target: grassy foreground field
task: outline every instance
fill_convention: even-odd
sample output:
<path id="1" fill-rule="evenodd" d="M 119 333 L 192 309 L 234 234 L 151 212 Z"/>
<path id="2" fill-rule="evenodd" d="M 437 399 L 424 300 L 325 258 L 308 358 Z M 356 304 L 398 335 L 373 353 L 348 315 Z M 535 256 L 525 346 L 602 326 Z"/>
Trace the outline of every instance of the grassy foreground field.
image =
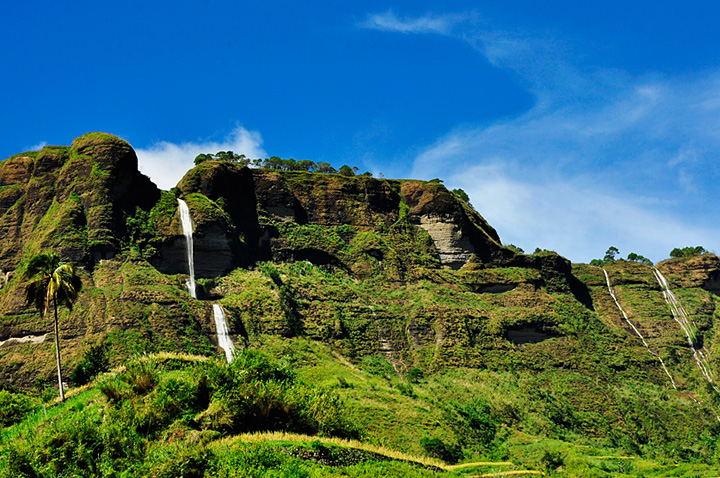
<path id="1" fill-rule="evenodd" d="M 306 340 L 266 337 L 261 349 L 241 351 L 231 367 L 206 357 L 171 354 L 141 356 L 84 387 L 72 390 L 66 403 L 33 401 L 22 420 L 0 432 L 0 476 L 137 476 L 236 477 L 414 476 L 557 476 L 602 477 L 609 476 L 706 477 L 719 476 L 708 463 L 676 463 L 651 456 L 640 457 L 594 439 L 568 434 L 560 439 L 533 409 L 525 409 L 517 378 L 507 374 L 455 369 L 425 377 L 400 376 L 380 357 L 354 365 L 322 344 Z"/>

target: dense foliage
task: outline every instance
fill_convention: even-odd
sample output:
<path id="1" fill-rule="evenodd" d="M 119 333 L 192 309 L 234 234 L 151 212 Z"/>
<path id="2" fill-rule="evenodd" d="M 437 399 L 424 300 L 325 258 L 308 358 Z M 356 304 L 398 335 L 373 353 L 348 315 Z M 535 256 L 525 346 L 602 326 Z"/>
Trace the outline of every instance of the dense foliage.
<path id="1" fill-rule="evenodd" d="M 610 246 L 602 259 L 594 259 L 590 261 L 590 264 L 598 267 L 602 267 L 617 260 L 624 260 L 617 257 L 620 252 L 616 247 Z M 652 265 L 654 263 L 647 258 L 643 256 L 633 252 L 632 252 L 627 255 L 627 261 L 637 262 L 648 265 Z"/>
<path id="2" fill-rule="evenodd" d="M 674 248 L 670 253 L 670 257 L 673 258 L 688 257 L 703 254 L 707 252 L 702 246 L 687 246 L 689 247 L 678 248 Z"/>
<path id="3" fill-rule="evenodd" d="M 198 165 L 208 161 L 225 161 L 237 163 L 243 166 L 250 166 L 257 168 L 270 169 L 284 171 L 304 171 L 322 173 L 338 173 L 345 176 L 353 176 L 357 174 L 358 168 L 344 165 L 337 169 L 327 162 L 316 162 L 309 160 L 297 160 L 293 158 L 286 159 L 275 156 L 263 159 L 258 158 L 254 159 L 247 158 L 244 154 L 238 154 L 231 151 L 220 151 L 214 154 L 204 153 L 197 155 L 193 164 Z M 369 171 L 362 174 L 368 176 L 373 176 Z"/>
<path id="4" fill-rule="evenodd" d="M 334 393 L 301 382 L 287 366 L 258 351 L 240 351 L 230 366 L 211 360 L 167 356 L 139 358 L 128 363 L 124 371 L 104 375 L 90 394 L 90 401 L 82 395 L 72 399 L 68 407 L 53 412 L 51 419 L 44 420 L 42 415 L 35 415 L 32 425 L 12 430 L 10 435 L 4 434 L 0 455 L 0 476 L 202 476 L 215 460 L 206 445 L 209 439 L 217 439 L 228 434 L 248 431 L 283 430 L 330 436 L 356 437 L 357 432 L 343 414 L 343 403 Z M 34 408 L 12 394 L 0 392 L 3 412 L 3 426 L 15 423 Z M 98 390 L 106 400 L 98 400 Z"/>

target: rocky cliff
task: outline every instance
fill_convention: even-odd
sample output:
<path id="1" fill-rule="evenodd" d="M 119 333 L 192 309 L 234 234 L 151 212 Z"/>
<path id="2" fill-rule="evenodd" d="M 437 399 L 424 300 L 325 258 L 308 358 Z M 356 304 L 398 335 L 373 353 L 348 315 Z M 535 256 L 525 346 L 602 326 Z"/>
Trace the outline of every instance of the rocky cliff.
<path id="1" fill-rule="evenodd" d="M 339 345 L 360 354 L 384 353 L 408 367 L 429 349 L 451 342 L 458 307 L 419 307 L 407 317 L 392 307 L 387 311 L 384 297 L 359 297 L 335 307 L 334 288 L 302 291 L 284 271 L 270 271 L 268 264 L 297 264 L 350 280 L 389 284 L 391 288 L 416 287 L 420 280 L 437 284 L 452 283 L 473 295 L 512 291 L 530 298 L 542 289 L 582 296 L 567 261 L 556 255 L 522 256 L 503 248 L 495 230 L 474 210 L 439 183 L 253 169 L 222 161 L 208 161 L 187 172 L 174 193 L 159 190 L 137 170 L 137 156 L 127 142 L 106 133 L 91 133 L 76 139 L 70 147 L 45 147 L 40 151 L 16 155 L 0 163 L 0 268 L 3 272 L 0 294 L 0 360 L 3 378 L 26 384 L 35 376 L 50 373 L 51 355 L 46 355 L 42 365 L 18 359 L 24 354 L 50 345 L 43 341 L 51 324 L 21 302 L 21 285 L 13 272 L 22 269 L 25 258 L 42 250 L 54 249 L 83 266 L 85 289 L 74 312 L 63 312 L 62 333 L 70 363 L 87 344 L 128 336 L 120 341 L 129 347 L 157 347 L 156 335 L 169 347 L 206 350 L 212 340 L 209 305 L 189 299 L 182 287 L 182 276 L 188 273 L 185 243 L 178 218 L 176 195 L 181 195 L 190 207 L 194 231 L 195 268 L 201 281 L 201 296 L 224 298 L 236 334 L 249 336 L 253 330 L 284 335 L 305 334 L 323 341 L 328 327 L 341 327 L 344 331 L 334 333 Z M 540 307 L 535 303 L 526 313 L 508 315 L 493 326 L 496 335 L 527 322 L 553 336 L 560 334 L 556 319 L 529 314 Z M 462 331 L 463 341 L 477 342 L 481 327 Z M 490 308 L 502 307 L 508 298 L 494 294 Z M 352 319 L 338 326 L 337 315 L 350 314 Z M 247 281 L 259 280 L 257 291 L 248 290 Z M 481 313 L 462 311 L 482 321 Z M 242 305 L 254 291 L 261 294 Z M 357 301 L 375 302 L 370 308 Z M 324 296 L 322 303 L 309 299 Z M 376 324 L 367 330 L 365 322 Z"/>
<path id="2" fill-rule="evenodd" d="M 477 212 L 440 183 L 247 168 L 224 161 L 207 161 L 187 172 L 174 191 L 161 191 L 138 172 L 136 155 L 127 143 L 108 134 L 92 133 L 76 139 L 70 147 L 46 147 L 42 151 L 15 155 L 0 164 L 0 381 L 28 387 L 53 375 L 51 322 L 23 304 L 18 274 L 31 254 L 53 248 L 83 266 L 84 290 L 74 311 L 61 310 L 61 336 L 66 367 L 73 368 L 89 345 L 106 344 L 113 362 L 142 351 L 181 350 L 211 355 L 217 351 L 211 312 L 213 302 L 225 308 L 233 337 L 239 344 L 259 344 L 271 336 L 307 338 L 325 343 L 356 364 L 369 357 L 382 358 L 400 375 L 414 369 L 430 371 L 457 366 L 545 376 L 568 383 L 565 399 L 577 413 L 593 415 L 596 402 L 609 401 L 620 407 L 623 393 L 609 397 L 603 388 L 589 382 L 677 392 L 676 400 L 696 399 L 703 420 L 712 418 L 711 404 L 720 399 L 714 386 L 695 365 L 693 347 L 674 318 L 651 267 L 621 260 L 606 267 L 611 287 L 629 319 L 625 319 L 609 292 L 603 269 L 587 265 L 573 265 L 555 253 L 517 254 L 503 247 L 496 231 Z M 716 340 L 720 261 L 712 254 L 689 259 L 665 261 L 657 266 L 694 321 L 694 344 L 708 355 L 713 381 L 716 376 Z M 187 262 L 176 197 L 185 199 L 192 215 L 195 261 L 201 300 L 190 298 L 184 284 Z M 592 423 L 577 419 L 577 432 L 611 436 L 613 416 Z M 676 383 L 671 385 L 659 357 Z"/>
<path id="3" fill-rule="evenodd" d="M 70 147 L 45 147 L 41 151 L 16 155 L 2 162 L 0 169 L 0 269 L 9 270 L 15 269 L 25 256 L 49 248 L 57 249 L 61 254 L 90 268 L 98 260 L 114 257 L 121 249 L 121 244 L 126 234 L 124 215 L 133 213 L 137 207 L 149 208 L 159 199 L 159 190 L 149 179 L 138 172 L 136 155 L 128 143 L 113 136 L 101 133 L 90 133 L 75 140 Z"/>

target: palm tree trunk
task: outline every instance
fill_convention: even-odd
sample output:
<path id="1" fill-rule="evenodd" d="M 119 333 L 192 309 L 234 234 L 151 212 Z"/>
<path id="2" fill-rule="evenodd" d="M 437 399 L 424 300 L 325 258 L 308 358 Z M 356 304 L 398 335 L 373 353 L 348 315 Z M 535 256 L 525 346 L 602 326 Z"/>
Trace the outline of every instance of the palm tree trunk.
<path id="1" fill-rule="evenodd" d="M 56 357 L 57 365 L 58 381 L 60 398 L 63 403 L 65 399 L 63 385 L 61 369 L 60 353 L 59 330 L 57 310 L 57 301 L 56 295 L 53 295 L 54 317 L 54 331 L 55 339 Z"/>

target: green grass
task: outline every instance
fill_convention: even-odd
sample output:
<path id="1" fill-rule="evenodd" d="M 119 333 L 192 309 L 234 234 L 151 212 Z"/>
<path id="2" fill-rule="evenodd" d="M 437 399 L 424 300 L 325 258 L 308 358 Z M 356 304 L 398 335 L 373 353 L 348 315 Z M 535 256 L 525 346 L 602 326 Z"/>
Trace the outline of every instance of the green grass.
<path id="1" fill-rule="evenodd" d="M 343 473 L 349 476 L 519 476 L 542 473 L 546 476 L 602 477 L 631 476 L 661 477 L 688 476 L 711 477 L 715 465 L 691 458 L 682 464 L 664 457 L 668 451 L 650 441 L 636 454 L 609 442 L 607 437 L 577 434 L 566 427 L 561 433 L 549 407 L 558 406 L 559 393 L 574 382 L 558 383 L 556 377 L 537 378 L 524 374 L 455 369 L 410 380 L 379 359 L 354 364 L 324 345 L 303 339 L 283 339 L 267 336 L 261 348 L 280 359 L 277 363 L 262 355 L 248 355 L 234 367 L 243 378 L 227 389 L 228 367 L 204 357 L 170 354 L 142 357 L 84 387 L 69 393 L 66 403 L 46 404 L 20 423 L 0 431 L 0 476 L 20 476 L 18 470 L 33 469 L 41 476 L 64 476 L 82 467 L 98 476 L 113 476 L 121 470 L 129 476 L 334 476 Z M 229 410 L 217 405 L 233 396 L 252 377 L 278 384 L 295 379 L 341 397 L 344 418 L 361 432 L 356 440 L 284 431 L 292 419 L 273 432 L 242 433 L 242 428 L 232 428 Z M 489 406 L 490 416 L 498 427 L 494 440 L 482 446 L 471 442 L 472 433 L 459 410 L 481 397 Z M 461 443 L 464 456 L 459 465 L 449 465 L 430 458 L 420 445 L 420 437 L 438 437 L 446 443 Z M 655 396 L 635 387 L 614 391 L 638 414 L 634 404 L 656 404 L 664 400 L 679 405 L 675 398 Z M 271 386 L 261 393 L 276 393 Z M 606 401 L 604 407 L 618 406 Z M 668 408 L 662 416 L 672 416 Z M 571 415 L 581 416 L 575 408 Z M 105 397 L 119 397 L 112 402 Z"/>

